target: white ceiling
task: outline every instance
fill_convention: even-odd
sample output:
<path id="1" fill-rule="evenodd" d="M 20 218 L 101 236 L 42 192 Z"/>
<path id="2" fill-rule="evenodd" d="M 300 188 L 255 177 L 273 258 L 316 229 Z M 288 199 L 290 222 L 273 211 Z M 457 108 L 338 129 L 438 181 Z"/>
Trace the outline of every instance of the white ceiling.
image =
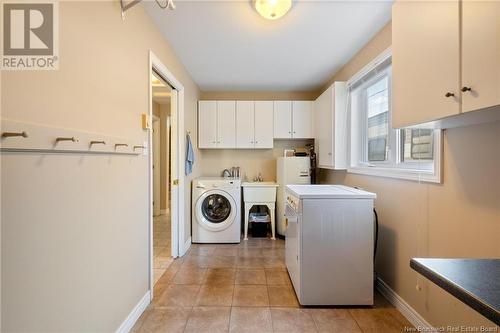
<path id="1" fill-rule="evenodd" d="M 143 2 L 145 7 L 198 85 L 204 91 L 306 91 L 319 89 L 390 20 L 392 1 L 346 1 L 295 1 L 289 13 L 279 20 L 269 21 L 262 18 L 252 9 L 251 1 L 175 1 L 177 8 L 173 11 L 160 9 L 153 0 Z"/>

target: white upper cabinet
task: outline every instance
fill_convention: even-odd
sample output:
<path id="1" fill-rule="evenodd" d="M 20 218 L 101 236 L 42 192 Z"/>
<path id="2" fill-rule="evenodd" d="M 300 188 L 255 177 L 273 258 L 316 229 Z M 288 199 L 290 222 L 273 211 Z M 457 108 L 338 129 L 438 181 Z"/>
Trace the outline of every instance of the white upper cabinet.
<path id="1" fill-rule="evenodd" d="M 453 127 L 478 122 L 480 112 L 471 117 L 467 112 L 481 110 L 500 105 L 500 1 L 406 1 L 398 0 L 393 4 L 392 19 L 392 85 L 393 89 L 392 102 L 392 126 L 398 128 L 430 122 L 436 123 L 440 127 Z"/>
<path id="2" fill-rule="evenodd" d="M 313 132 L 312 101 L 236 101 L 199 101 L 198 132 L 199 148 L 210 148 L 229 149 L 233 148 L 244 149 L 266 149 L 273 148 L 273 139 L 306 139 L 313 138 Z"/>
<path id="3" fill-rule="evenodd" d="M 236 101 L 236 148 L 273 148 L 273 101 Z"/>
<path id="4" fill-rule="evenodd" d="M 255 142 L 254 124 L 255 124 L 255 101 L 236 101 L 236 148 L 254 148 Z"/>
<path id="5" fill-rule="evenodd" d="M 466 112 L 480 109 L 496 105 L 500 105 L 500 1 L 462 1 L 462 8 L 462 112 Z"/>
<path id="6" fill-rule="evenodd" d="M 312 128 L 312 101 L 274 101 L 274 139 L 304 139 L 313 137 Z"/>
<path id="7" fill-rule="evenodd" d="M 312 123 L 312 101 L 292 101 L 292 138 L 302 138 L 306 139 L 309 138 L 313 138 Z"/>
<path id="8" fill-rule="evenodd" d="M 458 114 L 460 110 L 459 70 L 460 66 L 459 59 L 459 0 L 455 1 L 396 1 L 393 6 L 392 13 L 392 66 L 393 88 L 392 125 L 396 128 L 422 123 L 436 119 Z"/>
<path id="9" fill-rule="evenodd" d="M 255 143 L 255 148 L 273 148 L 273 101 L 255 101 L 255 137 L 254 135 Z"/>
<path id="10" fill-rule="evenodd" d="M 346 87 L 345 82 L 336 82 L 322 93 L 313 104 L 314 114 L 314 119 L 315 147 L 317 155 L 317 165 L 319 168 L 332 169 L 346 169 L 347 165 L 347 126 Z"/>
<path id="11" fill-rule="evenodd" d="M 217 101 L 199 101 L 198 108 L 198 148 L 217 148 Z"/>
<path id="12" fill-rule="evenodd" d="M 198 148 L 236 148 L 236 109 L 235 101 L 199 101 L 198 108 Z"/>
<path id="13" fill-rule="evenodd" d="M 274 138 L 279 139 L 288 138 L 292 138 L 292 101 L 274 101 Z"/>
<path id="14" fill-rule="evenodd" d="M 218 133 L 217 148 L 236 148 L 236 105 L 235 101 L 217 101 L 217 108 L 218 126 L 217 131 Z"/>

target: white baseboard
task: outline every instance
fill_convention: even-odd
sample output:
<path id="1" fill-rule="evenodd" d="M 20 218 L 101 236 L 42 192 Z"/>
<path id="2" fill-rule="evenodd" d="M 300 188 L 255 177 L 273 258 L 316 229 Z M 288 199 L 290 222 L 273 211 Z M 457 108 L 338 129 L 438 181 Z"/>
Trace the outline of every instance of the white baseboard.
<path id="1" fill-rule="evenodd" d="M 116 331 L 116 333 L 127 333 L 130 331 L 144 311 L 150 303 L 151 299 L 151 294 L 149 290 L 141 299 L 138 303 L 132 310 Z"/>
<path id="2" fill-rule="evenodd" d="M 192 239 L 191 237 L 191 235 L 185 243 L 184 243 L 183 247 L 180 252 L 179 256 L 183 256 L 189 249 L 190 248 Z"/>
<path id="3" fill-rule="evenodd" d="M 377 277 L 376 282 L 376 288 L 391 304 L 395 306 L 403 316 L 407 318 L 407 320 L 417 328 L 424 328 L 432 332 L 437 330 L 430 324 L 413 308 L 400 296 L 393 290 L 381 279 Z"/>

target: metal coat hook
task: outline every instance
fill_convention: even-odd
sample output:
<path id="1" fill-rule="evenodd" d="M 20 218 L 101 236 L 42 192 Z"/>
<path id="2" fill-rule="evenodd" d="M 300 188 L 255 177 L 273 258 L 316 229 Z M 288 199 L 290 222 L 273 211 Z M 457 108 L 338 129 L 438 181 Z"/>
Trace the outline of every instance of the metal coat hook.
<path id="1" fill-rule="evenodd" d="M 133 148 L 134 152 L 136 149 L 142 149 L 146 148 L 142 145 L 137 145 L 133 146 Z"/>
<path id="2" fill-rule="evenodd" d="M 124 147 L 128 147 L 128 144 L 124 143 L 116 143 L 114 146 L 116 151 L 117 147 L 123 146 Z"/>
<path id="3" fill-rule="evenodd" d="M 28 136 L 28 134 L 24 131 L 22 132 L 3 132 L 2 134 L 2 138 L 13 137 L 20 137 L 27 138 Z"/>
<path id="4" fill-rule="evenodd" d="M 120 0 L 121 9 L 121 13 L 122 19 L 125 19 L 125 12 L 129 9 L 133 7 L 142 1 L 143 0 L 133 0 L 126 4 L 125 4 L 124 0 Z M 167 9 L 173 10 L 176 8 L 174 3 L 173 0 L 165 0 L 164 4 L 159 1 L 160 0 L 155 0 L 159 7 L 163 9 Z"/>
<path id="5" fill-rule="evenodd" d="M 106 144 L 105 141 L 90 141 L 89 145 L 90 149 L 94 144 L 101 144 L 105 145 Z"/>
<path id="6" fill-rule="evenodd" d="M 57 137 L 55 141 L 56 145 L 59 142 L 63 141 L 67 141 L 78 142 L 78 141 L 79 140 L 74 137 Z"/>

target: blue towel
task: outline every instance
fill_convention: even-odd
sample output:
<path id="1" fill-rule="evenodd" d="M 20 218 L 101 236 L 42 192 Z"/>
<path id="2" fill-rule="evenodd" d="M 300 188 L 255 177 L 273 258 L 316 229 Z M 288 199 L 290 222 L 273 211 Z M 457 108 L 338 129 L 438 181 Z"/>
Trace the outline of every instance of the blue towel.
<path id="1" fill-rule="evenodd" d="M 186 146 L 186 151 L 185 170 L 185 174 L 188 175 L 192 173 L 192 170 L 195 160 L 193 148 L 191 140 L 189 133 L 187 134 L 186 135 L 186 141 L 187 139 Z"/>

